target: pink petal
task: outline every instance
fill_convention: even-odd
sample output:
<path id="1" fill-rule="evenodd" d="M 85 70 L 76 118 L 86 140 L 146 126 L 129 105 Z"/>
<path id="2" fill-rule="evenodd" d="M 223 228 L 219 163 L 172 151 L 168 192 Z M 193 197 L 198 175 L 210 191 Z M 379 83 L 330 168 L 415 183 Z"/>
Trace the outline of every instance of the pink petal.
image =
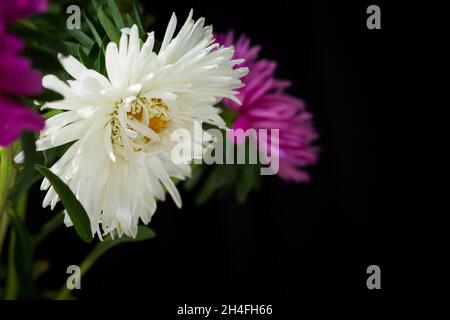
<path id="1" fill-rule="evenodd" d="M 43 129 L 45 124 L 44 120 L 35 112 L 11 99 L 1 96 L 0 97 L 0 146 L 6 146 L 18 139 L 22 131 L 33 131 L 37 132 Z"/>
<path id="2" fill-rule="evenodd" d="M 0 77 L 0 91 L 12 94 L 27 95 L 39 94 L 42 90 L 41 77 L 41 73 L 31 68 L 30 61 L 14 54 L 0 53 L 0 68 L 1 72 Z"/>
<path id="3" fill-rule="evenodd" d="M 47 10 L 47 0 L 2 0 L 0 3 L 0 22 L 11 23 L 16 21 L 22 18 L 24 18 L 36 13 L 43 12 Z"/>

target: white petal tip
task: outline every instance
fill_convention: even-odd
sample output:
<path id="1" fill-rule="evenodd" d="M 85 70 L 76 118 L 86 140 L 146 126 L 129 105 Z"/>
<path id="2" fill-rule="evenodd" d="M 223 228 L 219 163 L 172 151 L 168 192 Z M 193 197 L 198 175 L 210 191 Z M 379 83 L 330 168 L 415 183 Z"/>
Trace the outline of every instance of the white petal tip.
<path id="1" fill-rule="evenodd" d="M 24 161 L 24 154 L 25 153 L 21 152 L 14 157 L 14 161 L 19 164 L 23 163 Z"/>

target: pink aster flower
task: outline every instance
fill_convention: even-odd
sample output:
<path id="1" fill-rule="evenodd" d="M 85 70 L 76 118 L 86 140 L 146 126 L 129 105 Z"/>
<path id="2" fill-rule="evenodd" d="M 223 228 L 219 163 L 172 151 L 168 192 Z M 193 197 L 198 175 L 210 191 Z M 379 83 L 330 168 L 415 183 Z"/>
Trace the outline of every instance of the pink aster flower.
<path id="1" fill-rule="evenodd" d="M 233 31 L 225 34 L 217 34 L 216 41 L 221 45 L 235 47 L 234 59 L 246 59 L 240 66 L 245 66 L 249 68 L 249 74 L 241 79 L 246 85 L 239 90 L 238 97 L 242 104 L 240 105 L 229 99 L 222 101 L 225 105 L 239 113 L 232 129 L 241 129 L 246 130 L 251 128 L 256 129 L 279 129 L 279 176 L 286 181 L 304 182 L 309 181 L 309 174 L 302 168 L 316 163 L 318 159 L 319 148 L 312 144 L 319 137 L 312 123 L 312 114 L 308 112 L 303 101 L 286 93 L 286 89 L 290 86 L 290 82 L 285 80 L 279 80 L 274 77 L 276 62 L 267 60 L 258 60 L 260 46 L 252 46 L 249 39 L 243 35 L 235 42 Z M 258 144 L 262 149 L 269 150 L 271 141 L 265 142 L 266 139 L 259 139 Z M 239 139 L 235 142 L 240 143 Z"/>
<path id="2" fill-rule="evenodd" d="M 0 146 L 4 146 L 8 145 L 18 138 L 21 131 L 40 131 L 44 126 L 44 121 L 40 116 L 18 102 L 14 97 L 18 95 L 32 95 L 40 93 L 42 90 L 40 73 L 32 69 L 30 61 L 19 55 L 23 48 L 23 42 L 18 38 L 10 34 L 6 30 L 6 25 L 37 12 L 45 11 L 47 4 L 46 0 L 9 0 L 0 2 Z"/>

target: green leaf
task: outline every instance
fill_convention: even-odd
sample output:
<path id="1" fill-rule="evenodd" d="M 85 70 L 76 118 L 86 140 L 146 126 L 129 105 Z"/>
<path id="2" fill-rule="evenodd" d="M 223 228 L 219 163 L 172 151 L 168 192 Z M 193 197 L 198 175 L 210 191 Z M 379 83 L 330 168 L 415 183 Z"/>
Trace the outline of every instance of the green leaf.
<path id="1" fill-rule="evenodd" d="M 122 236 L 124 237 L 114 239 L 114 240 L 109 237 L 102 242 L 98 244 L 96 248 L 94 249 L 93 253 L 96 259 L 110 249 L 122 243 L 132 242 L 136 242 L 148 240 L 153 238 L 157 235 L 153 230 L 146 226 L 140 225 L 138 228 L 138 232 L 135 238 L 128 237 Z"/>
<path id="2" fill-rule="evenodd" d="M 8 252 L 7 263 L 7 274 L 5 288 L 4 298 L 7 300 L 13 300 L 17 299 L 18 289 L 18 283 L 16 267 L 15 249 L 16 245 L 16 232 L 12 231 L 9 238 Z"/>
<path id="3" fill-rule="evenodd" d="M 100 7 L 97 14 L 100 23 L 104 29 L 110 40 L 116 43 L 120 42 L 120 33 L 119 31 L 110 19 L 105 13 L 102 7 Z"/>
<path id="4" fill-rule="evenodd" d="M 40 69 L 45 71 L 45 73 L 55 73 L 59 69 L 61 69 L 61 66 L 57 58 L 56 59 L 58 51 L 50 50 L 49 51 L 49 47 L 44 47 L 41 45 L 37 45 L 31 42 L 27 42 L 27 46 L 24 52 L 28 57 L 32 57 L 33 61 L 33 66 Z"/>
<path id="5" fill-rule="evenodd" d="M 114 22 L 117 27 L 119 30 L 123 28 L 124 26 L 124 22 L 118 7 L 116 1 L 114 0 L 107 0 L 108 5 Z"/>
<path id="6" fill-rule="evenodd" d="M 24 192 L 22 188 L 22 184 L 15 184 L 13 188 L 11 189 L 10 193 L 10 197 L 12 201 L 16 201 L 20 195 Z M 32 186 L 42 178 L 42 176 L 39 172 L 35 172 L 29 182 L 28 188 L 30 188 Z M 22 166 L 20 165 L 16 166 L 19 168 Z"/>
<path id="7" fill-rule="evenodd" d="M 202 205 L 208 201 L 214 193 L 223 187 L 227 185 L 226 165 L 216 165 L 212 170 L 212 171 L 207 178 L 206 181 L 201 189 L 198 194 L 195 201 L 198 206 Z"/>
<path id="8" fill-rule="evenodd" d="M 109 236 L 99 243 L 87 257 L 84 261 L 81 266 L 81 274 L 84 274 L 94 263 L 100 257 L 109 250 L 118 245 L 124 243 L 145 241 L 154 238 L 156 235 L 153 230 L 146 226 L 140 225 L 138 228 L 138 232 L 136 238 L 126 237 L 124 236 L 119 238 L 113 239 Z"/>
<path id="9" fill-rule="evenodd" d="M 146 33 L 143 26 L 142 21 L 140 17 L 139 11 L 137 7 L 136 2 L 135 3 L 134 1 L 132 10 L 131 15 L 133 19 L 137 24 L 139 30 L 141 34 L 145 34 Z"/>
<path id="10" fill-rule="evenodd" d="M 218 106 L 222 111 L 220 114 L 227 126 L 231 128 L 236 121 L 238 115 L 236 111 L 221 104 L 218 105 Z"/>
<path id="11" fill-rule="evenodd" d="M 33 132 L 23 132 L 21 135 L 21 143 L 25 158 L 21 177 L 22 177 L 21 185 L 21 189 L 24 190 L 28 189 L 31 185 L 34 175 L 34 166 L 36 162 L 36 151 L 35 138 Z"/>
<path id="12" fill-rule="evenodd" d="M 34 240 L 34 245 L 36 246 L 39 244 L 58 228 L 63 225 L 64 221 L 64 216 L 63 212 L 58 212 L 47 222 L 45 223 L 37 235 L 35 235 Z"/>
<path id="13" fill-rule="evenodd" d="M 30 47 L 32 47 L 46 53 L 54 55 L 58 53 L 67 54 L 67 51 L 63 43 L 62 44 L 62 39 L 51 38 L 50 36 L 41 36 L 43 37 L 39 37 L 39 40 L 33 39 L 31 39 L 27 41 L 27 45 L 26 52 L 28 52 Z M 34 58 L 32 55 L 33 61 L 34 63 Z"/>
<path id="14" fill-rule="evenodd" d="M 86 242 L 92 242 L 92 235 L 89 218 L 86 212 L 81 203 L 77 200 L 75 196 L 69 187 L 56 175 L 47 168 L 40 165 L 36 165 L 36 169 L 49 180 L 58 195 L 72 222 L 76 231 L 82 240 Z"/>
<path id="15" fill-rule="evenodd" d="M 78 53 L 78 45 L 76 43 L 65 41 L 63 41 L 63 44 L 69 54 L 75 57 Z"/>
<path id="16" fill-rule="evenodd" d="M 59 159 L 74 143 L 75 142 L 71 142 L 64 144 L 51 149 L 45 150 L 42 152 L 44 156 L 45 164 L 48 168 L 49 167 L 54 164 L 54 163 L 58 157 Z"/>
<path id="17" fill-rule="evenodd" d="M 125 21 L 127 26 L 130 27 L 134 24 L 136 24 L 133 18 L 127 13 L 125 16 Z"/>
<path id="18" fill-rule="evenodd" d="M 103 50 L 100 50 L 98 54 L 98 56 L 95 63 L 95 69 L 101 74 L 106 75 L 106 71 L 104 54 Z"/>
<path id="19" fill-rule="evenodd" d="M 86 48 L 86 49 L 88 53 L 91 49 L 94 43 L 94 41 L 86 34 L 83 31 L 75 29 L 73 30 L 67 30 L 67 31 L 71 36 L 77 40 L 78 40 L 82 47 Z"/>
<path id="20" fill-rule="evenodd" d="M 193 189 L 198 183 L 203 175 L 204 171 L 204 166 L 201 164 L 192 164 L 191 166 L 192 176 L 184 182 L 183 186 L 186 191 L 189 191 Z"/>
<path id="21" fill-rule="evenodd" d="M 80 61 L 84 66 L 88 67 L 89 63 L 88 59 L 88 55 L 84 52 L 82 47 L 79 43 L 77 46 L 77 54 Z"/>
<path id="22" fill-rule="evenodd" d="M 101 52 L 101 48 L 100 48 L 96 46 L 92 48 L 88 55 L 88 61 L 89 65 L 88 68 L 90 69 L 94 69 L 97 63 L 98 56 L 99 56 Z"/>
<path id="23" fill-rule="evenodd" d="M 84 14 L 83 13 L 84 19 L 85 19 L 90 30 L 98 46 L 101 47 L 102 45 L 102 40 L 99 34 L 95 28 L 95 27 L 88 17 Z"/>
<path id="24" fill-rule="evenodd" d="M 79 59 L 82 63 L 84 65 L 89 69 L 90 69 L 94 68 L 98 53 L 98 48 L 94 47 L 86 54 L 82 47 L 78 44 L 78 55 Z"/>
<path id="25" fill-rule="evenodd" d="M 102 43 L 99 50 L 95 51 L 97 52 L 97 57 L 95 57 L 95 61 L 94 66 L 95 70 L 96 70 L 103 75 L 107 76 L 106 68 L 105 63 L 105 48 L 108 42 L 109 41 L 107 36 L 105 36 L 102 41 Z"/>
<path id="26" fill-rule="evenodd" d="M 63 112 L 62 110 L 56 109 L 52 109 L 47 112 L 43 114 L 42 113 L 42 117 L 46 120 L 58 114 Z"/>
<path id="27" fill-rule="evenodd" d="M 28 297 L 32 290 L 32 280 L 33 258 L 33 244 L 29 233 L 22 220 L 10 209 L 7 211 L 11 219 L 14 231 L 14 236 L 15 240 L 14 247 L 14 259 L 15 269 L 19 286 L 19 292 L 22 297 Z"/>
<path id="28" fill-rule="evenodd" d="M 247 164 L 242 166 L 241 171 L 241 179 L 238 180 L 235 192 L 236 197 L 239 203 L 244 203 L 247 198 L 250 191 L 254 189 L 258 186 L 260 178 L 260 166 Z"/>
<path id="29" fill-rule="evenodd" d="M 92 2 L 91 0 L 92 6 L 95 12 L 98 12 L 99 11 L 101 6 L 99 4 L 96 0 L 92 0 Z"/>

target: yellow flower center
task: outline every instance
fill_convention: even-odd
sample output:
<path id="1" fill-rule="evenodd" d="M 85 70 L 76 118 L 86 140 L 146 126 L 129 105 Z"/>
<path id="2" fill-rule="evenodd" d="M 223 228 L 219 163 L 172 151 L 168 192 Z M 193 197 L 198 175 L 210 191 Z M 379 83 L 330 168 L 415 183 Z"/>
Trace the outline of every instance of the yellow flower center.
<path id="1" fill-rule="evenodd" d="M 113 145 L 119 150 L 123 148 L 124 146 L 122 134 L 124 129 L 127 129 L 128 135 L 133 147 L 133 151 L 141 151 L 143 147 L 151 141 L 151 138 L 141 133 L 133 127 L 132 122 L 136 121 L 152 130 L 154 132 L 158 134 L 164 130 L 168 125 L 170 118 L 168 108 L 164 101 L 158 98 L 154 98 L 138 97 L 131 101 L 125 106 L 123 101 L 117 104 L 117 109 L 113 112 L 112 129 L 112 137 Z M 126 108 L 126 124 L 124 128 L 124 121 L 119 121 L 119 108 Z M 129 135 L 130 131 L 133 135 Z"/>
<path id="2" fill-rule="evenodd" d="M 151 129 L 157 133 L 159 133 L 167 126 L 168 122 L 168 110 L 167 106 L 161 99 L 155 98 L 139 98 L 132 102 L 131 111 L 127 112 L 127 116 L 135 119 L 140 122 L 142 122 L 145 108 L 149 114 L 149 120 L 147 126 Z"/>

